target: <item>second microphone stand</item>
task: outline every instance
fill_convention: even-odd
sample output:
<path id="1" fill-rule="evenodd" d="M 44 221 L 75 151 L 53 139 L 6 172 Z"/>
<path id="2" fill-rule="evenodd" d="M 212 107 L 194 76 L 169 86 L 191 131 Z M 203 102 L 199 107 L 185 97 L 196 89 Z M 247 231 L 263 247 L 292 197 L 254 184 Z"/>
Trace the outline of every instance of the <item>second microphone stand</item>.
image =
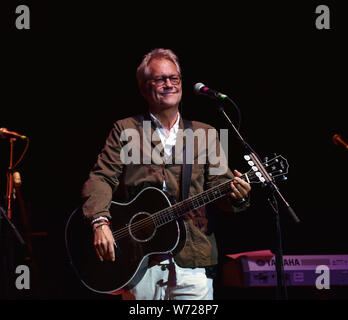
<path id="1" fill-rule="evenodd" d="M 14 187 L 13 180 L 13 174 L 14 168 L 13 159 L 14 147 L 14 143 L 16 140 L 16 138 L 10 138 L 10 156 L 9 165 L 7 173 L 7 191 L 6 195 L 7 205 L 6 212 L 1 206 L 0 209 L 0 216 L 6 221 L 8 225 L 12 230 L 19 242 L 24 248 L 26 244 L 21 234 L 18 231 L 16 227 L 12 222 L 13 196 L 13 191 Z"/>
<path id="2" fill-rule="evenodd" d="M 281 237 L 281 232 L 278 206 L 276 196 L 282 201 L 286 208 L 289 213 L 296 223 L 300 222 L 294 211 L 290 206 L 281 193 L 271 177 L 263 165 L 262 162 L 255 152 L 245 140 L 241 135 L 228 116 L 221 105 L 218 105 L 218 109 L 220 113 L 224 116 L 231 127 L 236 134 L 245 150 L 248 153 L 252 160 L 258 168 L 265 180 L 265 185 L 267 189 L 268 193 L 268 201 L 271 207 L 275 214 L 276 232 L 276 250 L 275 257 L 277 280 L 277 299 L 287 299 L 287 292 L 286 285 L 283 262 L 282 242 Z M 239 113 L 238 108 L 232 100 L 226 96 L 227 99 L 236 107 Z"/>

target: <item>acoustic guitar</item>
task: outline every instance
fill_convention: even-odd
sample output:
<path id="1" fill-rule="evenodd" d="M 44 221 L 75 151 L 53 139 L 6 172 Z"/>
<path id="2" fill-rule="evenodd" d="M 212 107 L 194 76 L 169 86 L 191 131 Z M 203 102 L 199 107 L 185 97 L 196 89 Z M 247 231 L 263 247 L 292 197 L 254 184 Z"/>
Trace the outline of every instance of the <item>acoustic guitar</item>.
<path id="1" fill-rule="evenodd" d="M 134 286 L 143 276 L 147 268 L 149 257 L 154 254 L 163 254 L 173 252 L 177 247 L 179 242 L 185 235 L 185 228 L 182 218 L 186 213 L 208 204 L 224 196 L 232 191 L 230 184 L 233 179 L 172 205 L 167 196 L 159 189 L 152 187 L 148 187 L 139 192 L 135 198 L 127 203 L 120 203 L 112 201 L 110 207 L 110 213 L 112 217 L 110 227 L 113 233 L 115 250 L 115 261 L 100 261 L 97 257 L 93 243 L 94 237 L 91 226 L 85 221 L 81 208 L 77 208 L 70 216 L 66 225 L 65 234 L 66 247 L 71 264 L 82 283 L 94 292 L 115 294 L 120 293 L 123 288 Z M 280 176 L 284 177 L 288 169 L 288 164 L 286 159 L 279 155 L 263 163 L 264 167 L 272 178 Z M 265 183 L 265 179 L 257 166 L 251 161 L 249 156 L 244 156 L 252 168 L 240 177 L 249 183 Z"/>

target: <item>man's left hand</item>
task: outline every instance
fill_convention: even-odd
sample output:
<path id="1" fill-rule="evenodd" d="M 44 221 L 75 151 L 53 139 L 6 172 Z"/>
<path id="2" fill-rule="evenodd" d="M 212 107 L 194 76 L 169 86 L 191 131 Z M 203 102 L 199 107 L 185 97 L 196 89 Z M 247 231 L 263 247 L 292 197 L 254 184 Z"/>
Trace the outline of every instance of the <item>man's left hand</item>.
<path id="1" fill-rule="evenodd" d="M 235 178 L 231 183 L 231 187 L 232 191 L 230 194 L 231 198 L 237 202 L 240 202 L 247 199 L 250 191 L 251 187 L 249 183 L 240 178 L 242 175 L 239 171 L 235 170 L 233 172 L 235 176 Z"/>

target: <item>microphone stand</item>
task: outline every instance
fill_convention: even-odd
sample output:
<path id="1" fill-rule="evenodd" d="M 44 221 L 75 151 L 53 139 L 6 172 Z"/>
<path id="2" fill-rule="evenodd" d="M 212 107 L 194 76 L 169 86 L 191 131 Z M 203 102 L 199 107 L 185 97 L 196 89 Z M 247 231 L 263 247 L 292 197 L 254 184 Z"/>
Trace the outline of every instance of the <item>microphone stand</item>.
<path id="1" fill-rule="evenodd" d="M 281 237 L 281 232 L 278 207 L 277 200 L 275 196 L 276 194 L 281 201 L 282 201 L 286 208 L 289 213 L 296 223 L 299 223 L 300 221 L 293 210 L 283 196 L 263 165 L 262 162 L 255 152 L 245 140 L 237 129 L 224 110 L 222 106 L 218 105 L 218 109 L 220 113 L 224 116 L 231 127 L 236 134 L 244 148 L 260 171 L 262 175 L 265 179 L 265 185 L 268 189 L 268 201 L 271 207 L 275 214 L 276 232 L 276 249 L 275 260 L 276 264 L 277 284 L 277 299 L 283 299 L 287 300 L 287 292 L 286 285 L 283 262 L 282 242 Z M 227 99 L 239 110 L 238 108 L 232 100 L 226 96 Z"/>
<path id="2" fill-rule="evenodd" d="M 5 250 L 6 253 L 2 256 L 1 254 L 1 263 L 3 266 L 3 275 L 0 275 L 0 279 L 1 285 L 3 282 L 3 288 L 0 288 L 0 295 L 5 294 L 11 294 L 12 290 L 11 282 L 12 280 L 12 268 L 14 267 L 15 259 L 14 253 L 15 249 L 15 244 L 8 231 L 12 229 L 12 231 L 21 246 L 21 250 L 27 250 L 27 245 L 23 238 L 12 221 L 13 215 L 12 207 L 13 207 L 14 179 L 14 170 L 16 166 L 20 162 L 26 151 L 28 146 L 28 139 L 25 150 L 20 158 L 15 165 L 13 163 L 14 143 L 17 139 L 12 136 L 9 140 L 10 145 L 10 149 L 9 166 L 7 172 L 7 180 L 6 203 L 6 211 L 0 204 L 0 233 L 1 239 L 3 236 L 6 241 L 1 241 L 1 245 Z M 2 223 L 4 221 L 6 221 L 9 228 L 3 228 Z"/>
<path id="3" fill-rule="evenodd" d="M 16 227 L 12 222 L 11 220 L 12 216 L 12 211 L 13 189 L 14 188 L 13 181 L 13 156 L 14 142 L 17 138 L 10 138 L 10 157 L 8 170 L 7 175 L 7 191 L 6 195 L 7 203 L 7 208 L 6 212 L 0 205 L 0 217 L 2 216 L 7 222 L 9 226 L 10 226 L 21 245 L 24 247 L 26 244 L 23 238 L 18 231 Z"/>
<path id="4" fill-rule="evenodd" d="M 18 231 L 16 227 L 8 217 L 6 212 L 0 205 L 0 217 L 2 216 L 7 222 L 10 227 L 11 227 L 18 240 L 23 247 L 25 247 L 26 244 L 23 238 Z"/>

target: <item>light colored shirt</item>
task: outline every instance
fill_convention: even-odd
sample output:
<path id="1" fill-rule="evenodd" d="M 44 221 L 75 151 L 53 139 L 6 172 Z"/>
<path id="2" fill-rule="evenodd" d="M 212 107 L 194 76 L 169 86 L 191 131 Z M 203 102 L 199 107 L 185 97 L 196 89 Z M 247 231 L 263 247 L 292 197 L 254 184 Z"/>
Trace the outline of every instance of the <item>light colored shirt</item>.
<path id="1" fill-rule="evenodd" d="M 164 150 L 165 161 L 167 161 L 170 157 L 172 153 L 172 148 L 175 146 L 176 142 L 177 135 L 179 127 L 180 115 L 178 111 L 177 118 L 177 119 L 173 126 L 168 130 L 167 128 L 163 126 L 159 119 L 157 119 L 151 112 L 150 115 L 156 125 L 156 131 L 161 140 Z M 163 191 L 166 191 L 166 184 L 164 179 L 163 184 Z"/>
<path id="2" fill-rule="evenodd" d="M 176 139 L 179 127 L 180 115 L 178 112 L 176 123 L 175 121 L 174 125 L 169 130 L 163 126 L 159 119 L 157 119 L 151 112 L 150 115 L 156 125 L 156 131 L 159 136 L 164 147 L 164 152 L 166 160 L 171 156 L 173 147 L 176 143 Z"/>

